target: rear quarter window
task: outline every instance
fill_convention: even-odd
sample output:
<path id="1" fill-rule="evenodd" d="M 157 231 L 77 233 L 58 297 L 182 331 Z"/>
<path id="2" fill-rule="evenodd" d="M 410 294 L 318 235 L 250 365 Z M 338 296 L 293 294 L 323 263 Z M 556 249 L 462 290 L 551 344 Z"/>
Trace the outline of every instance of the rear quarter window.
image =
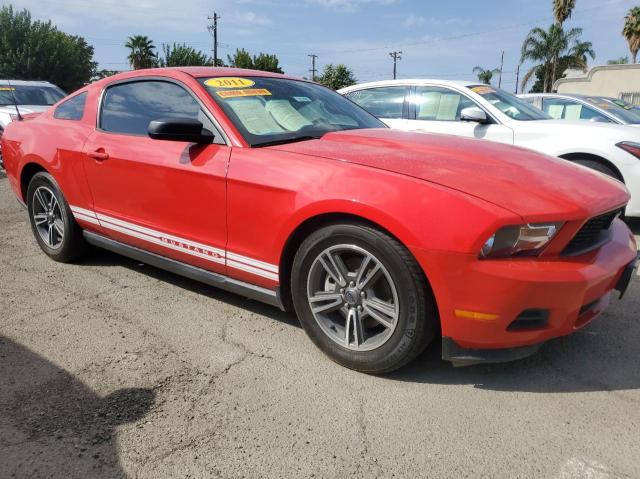
<path id="1" fill-rule="evenodd" d="M 87 97 L 87 93 L 83 92 L 63 102 L 55 110 L 53 118 L 67 120 L 81 120 L 83 116 Z"/>

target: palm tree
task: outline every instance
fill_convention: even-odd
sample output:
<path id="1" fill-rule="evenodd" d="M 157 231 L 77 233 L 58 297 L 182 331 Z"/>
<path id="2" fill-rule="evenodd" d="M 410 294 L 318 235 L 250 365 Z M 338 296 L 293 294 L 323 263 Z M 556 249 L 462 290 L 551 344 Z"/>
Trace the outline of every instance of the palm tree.
<path id="1" fill-rule="evenodd" d="M 491 81 L 494 74 L 500 73 L 500 69 L 486 70 L 479 66 L 477 66 L 473 69 L 473 73 L 477 75 L 479 81 L 487 85 L 491 84 Z"/>
<path id="2" fill-rule="evenodd" d="M 562 26 L 565 21 L 570 18 L 573 10 L 575 8 L 576 0 L 553 0 L 553 7 L 554 15 L 556 22 L 558 26 Z"/>
<path id="3" fill-rule="evenodd" d="M 135 36 L 129 37 L 125 47 L 131 50 L 128 56 L 129 63 L 134 70 L 145 68 L 151 68 L 157 65 L 157 55 L 154 50 L 156 49 L 152 41 L 146 36 L 137 35 Z"/>
<path id="4" fill-rule="evenodd" d="M 640 48 L 640 7 L 633 7 L 628 13 L 625 18 L 625 24 L 622 33 L 628 42 L 632 57 L 632 63 L 637 63 L 637 55 Z"/>
<path id="5" fill-rule="evenodd" d="M 580 64 L 581 69 L 586 67 L 586 56 L 595 56 L 590 42 L 578 42 L 579 37 L 582 33 L 582 29 L 574 28 L 566 32 L 556 24 L 552 24 L 547 31 L 538 27 L 531 30 L 523 43 L 521 53 L 521 63 L 527 60 L 540 62 L 529 70 L 523 77 L 522 86 L 523 90 L 533 75 L 544 69 L 544 92 L 549 92 L 557 77 L 556 72 L 559 59 L 565 54 L 575 60 L 573 63 Z M 580 63 L 575 55 L 584 56 L 584 61 Z M 572 48 L 571 43 L 575 43 Z"/>

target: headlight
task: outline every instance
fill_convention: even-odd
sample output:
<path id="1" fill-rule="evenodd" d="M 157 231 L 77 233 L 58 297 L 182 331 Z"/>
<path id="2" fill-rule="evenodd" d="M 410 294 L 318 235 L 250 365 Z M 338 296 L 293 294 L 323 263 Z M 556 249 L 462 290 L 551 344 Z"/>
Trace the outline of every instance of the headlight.
<path id="1" fill-rule="evenodd" d="M 636 158 L 640 158 L 640 143 L 638 143 L 627 141 L 622 141 L 624 142 L 617 143 L 616 146 L 626 151 L 636 157 Z"/>
<path id="2" fill-rule="evenodd" d="M 480 258 L 500 258 L 511 257 L 534 256 L 538 255 L 557 233 L 564 223 L 554 223 L 534 224 L 507 226 L 500 229 L 485 242 L 480 253 Z"/>

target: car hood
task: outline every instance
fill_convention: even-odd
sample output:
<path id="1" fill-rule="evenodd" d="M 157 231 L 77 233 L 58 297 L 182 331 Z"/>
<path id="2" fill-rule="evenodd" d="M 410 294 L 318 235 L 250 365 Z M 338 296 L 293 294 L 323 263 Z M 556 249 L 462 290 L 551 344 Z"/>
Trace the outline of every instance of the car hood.
<path id="1" fill-rule="evenodd" d="M 387 129 L 371 129 L 327 133 L 320 139 L 268 147 L 273 149 L 346 162 L 384 170 L 428 181 L 469 194 L 507 209 L 524 217 L 539 220 L 563 218 L 567 220 L 585 218 L 621 206 L 628 201 L 629 195 L 623 184 L 602 174 L 571 163 L 521 148 L 475 139 L 466 139 L 454 136 L 403 132 Z"/>

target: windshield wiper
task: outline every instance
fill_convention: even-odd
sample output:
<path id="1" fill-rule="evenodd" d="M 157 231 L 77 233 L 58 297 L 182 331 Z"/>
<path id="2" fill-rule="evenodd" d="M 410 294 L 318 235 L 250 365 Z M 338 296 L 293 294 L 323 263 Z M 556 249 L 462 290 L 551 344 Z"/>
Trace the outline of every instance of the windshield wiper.
<path id="1" fill-rule="evenodd" d="M 252 145 L 254 147 L 261 147 L 277 145 L 297 142 L 318 139 L 320 139 L 323 135 L 318 136 L 316 135 L 305 135 L 291 138 L 277 139 L 263 142 Z"/>

